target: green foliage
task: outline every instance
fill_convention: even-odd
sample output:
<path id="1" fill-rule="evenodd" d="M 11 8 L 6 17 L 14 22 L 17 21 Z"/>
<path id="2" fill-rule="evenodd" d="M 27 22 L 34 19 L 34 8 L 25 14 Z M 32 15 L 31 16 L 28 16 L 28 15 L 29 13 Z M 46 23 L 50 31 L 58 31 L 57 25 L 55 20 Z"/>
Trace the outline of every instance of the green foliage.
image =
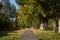
<path id="1" fill-rule="evenodd" d="M 1 21 L 3 26 L 6 26 L 3 28 L 7 29 L 5 28 L 10 28 L 10 29 L 14 27 L 16 27 L 16 23 L 15 25 L 16 22 L 12 21 L 15 19 L 12 18 L 16 18 L 16 10 L 15 6 L 10 4 L 9 0 L 5 0 L 7 1 L 5 3 L 4 0 L 0 3 L 4 2 L 2 3 L 4 3 L 3 7 L 5 8 L 2 8 L 0 15 L 0 20 L 1 18 L 0 22 Z M 13 19 L 10 19 L 11 18 Z M 10 27 L 11 25 L 11 28 Z"/>
<path id="2" fill-rule="evenodd" d="M 20 7 L 19 13 L 22 13 L 24 15 L 23 18 L 23 20 L 26 16 L 27 17 L 26 20 L 23 21 L 28 21 L 28 23 L 26 24 L 33 25 L 34 22 L 35 26 L 38 25 L 39 22 L 47 23 L 45 24 L 47 24 L 49 19 L 53 19 L 57 17 L 58 19 L 58 13 L 60 16 L 60 11 L 59 13 L 60 7 L 60 2 L 59 4 L 60 1 L 58 0 L 16 0 L 18 4 Z M 39 21 L 37 24 L 35 23 L 38 21 Z M 50 22 L 49 25 L 50 27 Z M 51 28 L 53 27 L 52 25 Z M 37 18 L 38 18 L 38 19 L 37 20 Z"/>
<path id="3" fill-rule="evenodd" d="M 0 2 L 0 10 L 3 6 Z"/>
<path id="4" fill-rule="evenodd" d="M 22 21 L 18 21 L 18 25 L 20 28 L 24 28 L 25 26 L 24 22 Z"/>
<path id="5" fill-rule="evenodd" d="M 23 16 L 24 20 L 25 18 L 27 19 L 23 21 L 26 21 L 27 24 L 26 25 L 28 24 L 28 26 L 31 26 L 33 22 L 31 21 L 37 22 L 34 20 L 36 20 L 38 16 L 37 9 L 36 7 L 38 7 L 34 4 L 36 4 L 36 1 L 34 0 L 23 0 L 25 1 L 21 0 L 16 0 L 17 2 L 21 7 L 20 11 L 19 12 L 19 13 L 25 15 Z"/>
<path id="6" fill-rule="evenodd" d="M 2 1 L 6 4 L 2 6 L 5 8 L 2 8 L 2 12 L 0 14 L 0 28 L 1 30 L 5 30 L 14 29 L 12 28 L 16 27 L 14 22 L 8 18 L 16 17 L 16 10 L 13 4 L 13 6 L 12 6 L 9 1 L 10 0 L 6 0 L 6 2 Z"/>
<path id="7" fill-rule="evenodd" d="M 0 14 L 0 30 L 8 30 L 6 29 L 10 28 L 10 23 L 11 23 L 8 18 L 8 17 L 3 14 Z"/>
<path id="8" fill-rule="evenodd" d="M 48 30 L 53 30 L 54 22 L 52 19 L 48 21 Z"/>

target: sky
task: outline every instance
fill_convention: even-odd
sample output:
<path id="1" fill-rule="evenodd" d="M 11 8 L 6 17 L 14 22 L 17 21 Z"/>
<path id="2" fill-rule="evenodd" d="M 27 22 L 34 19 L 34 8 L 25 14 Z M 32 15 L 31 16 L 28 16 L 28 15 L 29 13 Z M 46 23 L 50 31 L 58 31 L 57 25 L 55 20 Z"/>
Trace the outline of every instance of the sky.
<path id="1" fill-rule="evenodd" d="M 14 1 L 16 0 L 9 0 L 11 4 L 13 4 L 16 8 L 17 10 L 18 8 L 18 4 Z"/>

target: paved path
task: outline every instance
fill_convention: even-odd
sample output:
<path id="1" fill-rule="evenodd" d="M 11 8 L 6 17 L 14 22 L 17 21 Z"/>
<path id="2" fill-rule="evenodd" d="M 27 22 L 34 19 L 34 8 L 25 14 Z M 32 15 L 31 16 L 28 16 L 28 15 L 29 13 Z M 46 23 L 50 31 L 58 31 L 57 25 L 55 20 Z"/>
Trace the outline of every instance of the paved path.
<path id="1" fill-rule="evenodd" d="M 28 30 L 22 35 L 21 40 L 39 40 L 31 30 Z"/>

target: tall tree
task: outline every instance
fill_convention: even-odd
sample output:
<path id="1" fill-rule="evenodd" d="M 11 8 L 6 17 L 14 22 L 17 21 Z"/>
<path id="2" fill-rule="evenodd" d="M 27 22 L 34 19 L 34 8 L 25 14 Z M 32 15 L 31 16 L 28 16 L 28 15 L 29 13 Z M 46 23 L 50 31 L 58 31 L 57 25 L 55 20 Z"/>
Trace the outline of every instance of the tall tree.
<path id="1" fill-rule="evenodd" d="M 39 21 L 39 19 L 37 20 L 36 19 L 37 19 L 39 14 L 41 14 L 42 15 L 42 17 L 44 17 L 47 16 L 44 14 L 45 13 L 44 10 L 41 8 L 41 5 L 39 3 L 37 3 L 37 0 L 25 0 L 23 1 L 23 0 L 17 0 L 17 2 L 18 4 L 23 7 L 24 11 L 23 12 L 25 14 L 29 15 L 30 18 L 32 18 L 32 19 L 30 19 L 32 21 L 32 23 L 34 25 L 34 23 L 36 23 L 37 21 Z M 41 17 L 40 17 L 41 18 Z M 40 20 L 41 20 L 41 19 Z M 43 19 L 42 19 L 43 20 Z M 36 21 L 35 20 L 36 20 Z"/>
<path id="2" fill-rule="evenodd" d="M 0 2 L 0 8 L 1 10 L 3 6 Z"/>
<path id="3" fill-rule="evenodd" d="M 16 9 L 14 5 L 10 5 L 12 4 L 8 1 L 10 0 L 1 0 L 2 5 L 3 3 L 3 9 L 2 7 L 1 13 L 7 17 L 6 21 L 8 18 L 11 23 L 12 20 L 12 25 L 15 21 L 16 17 Z M 12 18 L 12 19 L 11 20 L 11 18 Z"/>

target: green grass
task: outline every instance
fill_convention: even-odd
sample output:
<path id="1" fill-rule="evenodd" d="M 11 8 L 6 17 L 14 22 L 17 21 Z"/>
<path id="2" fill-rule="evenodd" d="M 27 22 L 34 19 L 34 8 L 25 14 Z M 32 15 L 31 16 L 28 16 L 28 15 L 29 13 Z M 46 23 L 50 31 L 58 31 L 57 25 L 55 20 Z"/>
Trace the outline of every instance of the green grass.
<path id="1" fill-rule="evenodd" d="M 60 40 L 60 34 L 59 33 L 55 33 L 49 30 L 48 31 L 37 29 L 31 29 L 36 35 L 40 40 Z M 0 40 L 20 40 L 21 35 L 27 30 L 30 30 L 28 29 L 22 29 L 22 30 L 10 31 L 11 32 L 7 31 L 0 31 Z"/>
<path id="2" fill-rule="evenodd" d="M 2 36 L 0 39 L 1 40 L 18 40 L 19 38 L 18 34 L 13 32 L 14 33 L 3 34 L 5 33 L 1 34 Z"/>
<path id="3" fill-rule="evenodd" d="M 24 33 L 25 29 L 22 30 L 10 31 L 11 32 L 7 31 L 0 31 L 0 40 L 20 40 L 21 35 Z"/>
<path id="4" fill-rule="evenodd" d="M 60 34 L 59 33 L 55 33 L 51 31 L 40 30 L 38 29 L 34 29 L 32 30 L 40 40 L 60 40 Z"/>
<path id="5" fill-rule="evenodd" d="M 60 40 L 60 34 L 54 33 L 50 31 L 45 31 L 47 32 L 40 32 L 38 35 L 39 39 L 46 40 Z"/>

